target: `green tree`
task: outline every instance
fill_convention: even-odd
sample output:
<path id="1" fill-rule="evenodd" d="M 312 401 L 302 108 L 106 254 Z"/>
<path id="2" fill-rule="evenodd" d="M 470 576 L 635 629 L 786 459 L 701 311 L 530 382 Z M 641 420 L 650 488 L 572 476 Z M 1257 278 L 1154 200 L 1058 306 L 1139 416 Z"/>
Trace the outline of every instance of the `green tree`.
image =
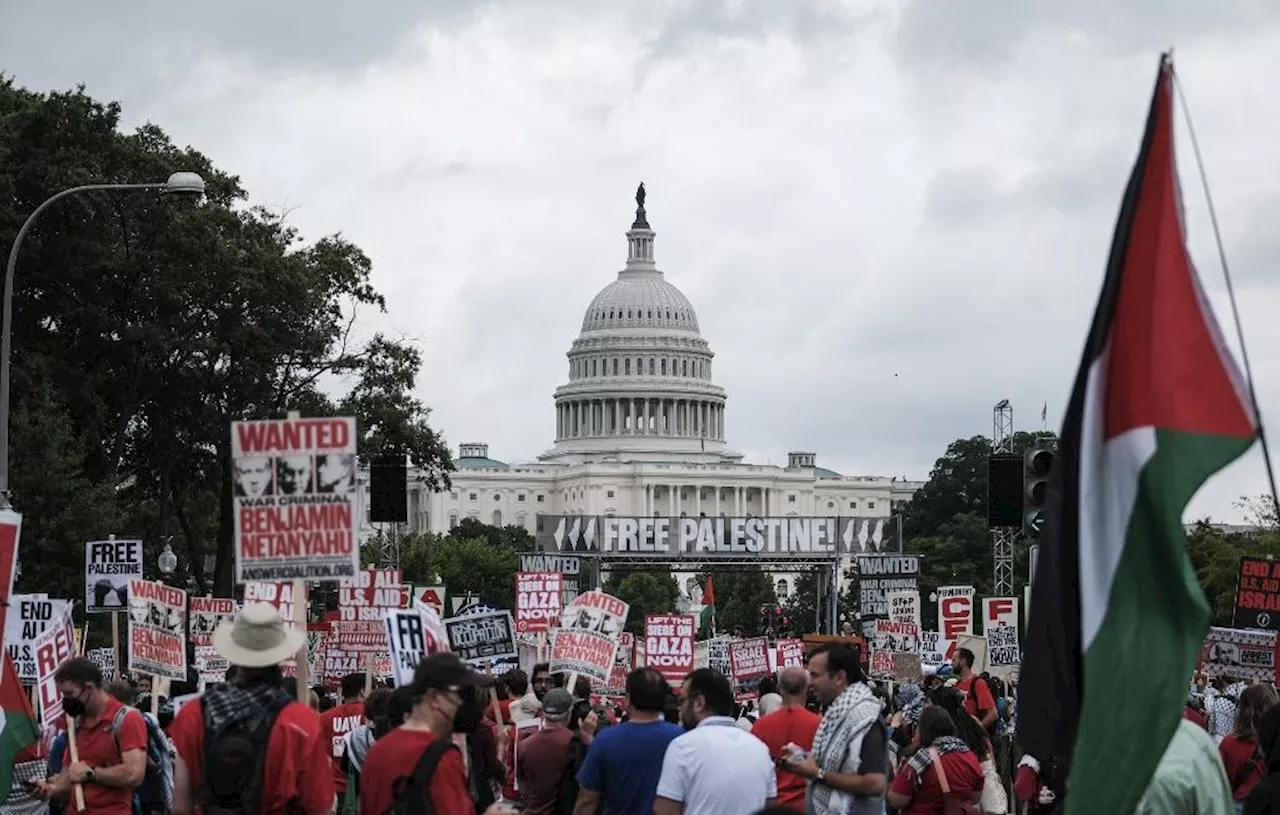
<path id="1" fill-rule="evenodd" d="M 668 571 L 612 571 L 606 584 L 604 591 L 628 603 L 630 608 L 625 630 L 637 635 L 643 634 L 645 616 L 649 614 L 671 613 L 675 612 L 679 589 L 676 582 Z"/>
<path id="2" fill-rule="evenodd" d="M 791 632 L 796 635 L 807 633 L 816 633 L 814 628 L 816 619 L 818 603 L 818 568 L 810 568 L 800 572 L 784 605 L 791 624 Z"/>
<path id="3" fill-rule="evenodd" d="M 775 585 L 771 575 L 754 566 L 742 570 L 705 572 L 699 575 L 700 584 L 705 588 L 707 578 L 712 576 L 716 603 L 716 624 L 719 634 L 741 632 L 745 637 L 762 634 L 759 611 L 761 605 L 772 605 L 777 603 Z"/>
<path id="4" fill-rule="evenodd" d="M 25 558 L 22 587 L 63 596 L 79 595 L 84 541 L 112 534 L 143 537 L 151 550 L 171 534 L 183 578 L 189 574 L 200 591 L 230 594 L 234 553 L 229 423 L 238 419 L 279 417 L 293 409 L 312 416 L 355 414 L 362 457 L 403 450 L 432 489 L 445 486 L 452 465 L 446 447 L 427 423 L 427 408 L 412 395 L 422 358 L 414 346 L 377 335 L 357 343 L 351 329 L 360 314 L 385 307 L 370 281 L 370 261 L 356 246 L 335 235 L 306 244 L 279 214 L 252 207 L 240 182 L 192 148 L 179 148 L 154 124 L 121 134 L 119 105 L 98 103 L 83 92 L 31 94 L 0 78 L 0 234 L 12 235 L 31 211 L 55 191 L 85 183 L 151 181 L 182 169 L 201 173 L 208 191 L 201 203 L 138 193 L 73 196 L 45 211 L 23 246 L 15 280 L 11 494 L 24 516 L 23 550 L 41 555 Z M 204 554 L 215 554 L 214 576 L 204 573 Z"/>
<path id="5" fill-rule="evenodd" d="M 534 536 L 521 526 L 509 525 L 499 527 L 483 523 L 472 517 L 462 519 L 457 527 L 450 531 L 450 536 L 460 538 L 485 538 L 492 546 L 506 548 L 518 553 L 532 552 L 536 549 Z"/>
<path id="6" fill-rule="evenodd" d="M 483 538 L 458 539 L 449 537 L 437 541 L 430 561 L 446 587 L 451 598 L 469 593 L 505 609 L 514 609 L 514 576 L 518 568 L 518 557 L 512 550 L 492 546 Z"/>

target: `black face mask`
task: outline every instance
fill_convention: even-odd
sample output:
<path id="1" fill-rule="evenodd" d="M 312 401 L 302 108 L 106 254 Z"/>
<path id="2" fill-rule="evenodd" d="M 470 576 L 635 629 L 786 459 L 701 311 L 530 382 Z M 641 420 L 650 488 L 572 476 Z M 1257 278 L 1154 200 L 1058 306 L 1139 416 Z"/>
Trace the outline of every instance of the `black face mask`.
<path id="1" fill-rule="evenodd" d="M 71 697 L 63 697 L 62 701 L 64 713 L 74 718 L 80 717 L 86 713 L 86 704 L 77 696 Z"/>
<path id="2" fill-rule="evenodd" d="M 482 720 L 484 712 L 482 707 L 473 695 L 469 694 L 464 696 L 460 705 L 455 712 L 452 725 L 453 732 L 457 733 L 470 734 L 476 732 Z"/>

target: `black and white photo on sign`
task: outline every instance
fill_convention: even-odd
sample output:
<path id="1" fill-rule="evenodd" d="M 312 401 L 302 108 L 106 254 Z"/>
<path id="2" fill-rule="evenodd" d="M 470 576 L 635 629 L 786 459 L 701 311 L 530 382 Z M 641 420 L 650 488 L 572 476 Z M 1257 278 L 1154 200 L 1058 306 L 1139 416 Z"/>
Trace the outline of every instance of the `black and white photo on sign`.
<path id="1" fill-rule="evenodd" d="M 86 542 L 85 595 L 86 612 L 91 613 L 101 613 L 127 610 L 129 603 L 129 581 L 143 577 L 143 546 L 141 540 L 131 539 Z"/>
<path id="2" fill-rule="evenodd" d="M 146 598 L 132 597 L 129 603 L 129 616 L 131 624 L 135 627 L 150 627 L 186 638 L 187 632 L 183 630 L 185 619 L 185 610 Z"/>
<path id="3" fill-rule="evenodd" d="M 355 491 L 356 456 L 349 454 L 323 454 L 316 456 L 316 492 L 328 494 L 349 493 Z"/>
<path id="4" fill-rule="evenodd" d="M 278 495 L 293 495 L 308 494 L 313 492 L 314 460 L 312 456 L 306 455 L 286 455 L 275 458 L 275 482 Z"/>
<path id="5" fill-rule="evenodd" d="M 254 498 L 274 495 L 274 473 L 273 460 L 269 457 L 254 457 L 238 457 L 234 459 L 234 477 L 235 493 L 237 497 Z"/>

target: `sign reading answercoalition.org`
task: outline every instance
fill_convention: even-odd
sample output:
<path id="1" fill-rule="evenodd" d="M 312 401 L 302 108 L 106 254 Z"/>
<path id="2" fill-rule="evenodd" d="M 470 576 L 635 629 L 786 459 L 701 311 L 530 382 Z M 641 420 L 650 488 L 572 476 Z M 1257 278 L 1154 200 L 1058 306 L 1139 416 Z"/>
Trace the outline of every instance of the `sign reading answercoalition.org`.
<path id="1" fill-rule="evenodd" d="M 797 560 L 832 559 L 841 554 L 871 554 L 900 551 L 895 519 L 820 517 L 637 517 L 539 516 L 537 540 L 541 551 L 615 555 L 642 555 L 678 559 L 727 558 L 757 555 L 774 559 Z"/>

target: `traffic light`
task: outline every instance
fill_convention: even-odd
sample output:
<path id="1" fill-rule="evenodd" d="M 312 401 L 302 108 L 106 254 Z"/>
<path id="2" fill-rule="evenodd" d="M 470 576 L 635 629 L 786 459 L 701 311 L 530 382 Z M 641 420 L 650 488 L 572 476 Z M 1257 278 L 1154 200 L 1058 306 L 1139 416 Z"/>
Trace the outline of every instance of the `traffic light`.
<path id="1" fill-rule="evenodd" d="M 768 605 L 761 605 L 759 612 L 760 630 L 762 634 L 768 631 L 770 625 L 771 607 Z"/>
<path id="2" fill-rule="evenodd" d="M 1038 537 L 1044 522 L 1044 511 L 1049 485 L 1049 479 L 1055 455 L 1054 451 L 1045 446 L 1037 445 L 1027 450 L 1024 456 L 1023 478 L 1024 484 L 1023 532 L 1033 538 Z"/>

